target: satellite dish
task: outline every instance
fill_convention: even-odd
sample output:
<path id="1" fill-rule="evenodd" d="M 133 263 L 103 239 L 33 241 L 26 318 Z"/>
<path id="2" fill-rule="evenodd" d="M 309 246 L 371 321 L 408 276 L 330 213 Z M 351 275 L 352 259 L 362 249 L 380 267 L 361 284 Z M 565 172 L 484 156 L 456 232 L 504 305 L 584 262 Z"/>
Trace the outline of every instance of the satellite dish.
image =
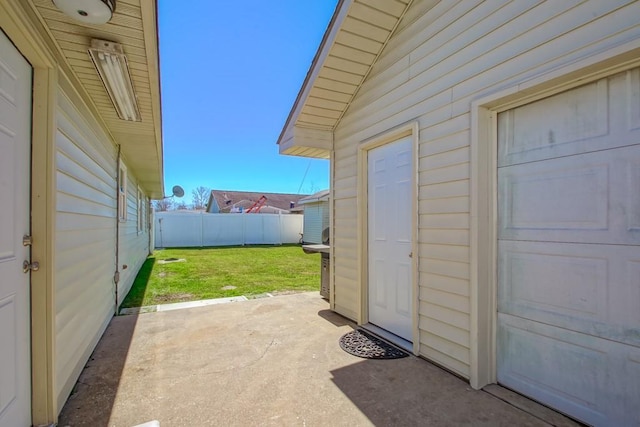
<path id="1" fill-rule="evenodd" d="M 174 186 L 173 186 L 172 190 L 173 196 L 180 198 L 184 196 L 184 191 L 182 187 L 178 185 Z"/>

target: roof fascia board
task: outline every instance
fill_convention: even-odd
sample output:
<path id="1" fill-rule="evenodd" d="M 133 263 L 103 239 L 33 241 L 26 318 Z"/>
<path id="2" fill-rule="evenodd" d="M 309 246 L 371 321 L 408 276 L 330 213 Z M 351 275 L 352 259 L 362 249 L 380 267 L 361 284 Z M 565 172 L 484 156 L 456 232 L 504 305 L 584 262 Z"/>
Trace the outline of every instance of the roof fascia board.
<path id="1" fill-rule="evenodd" d="M 151 90 L 152 104 L 152 112 L 155 135 L 156 150 L 158 161 L 157 169 L 159 173 L 159 182 L 156 187 L 148 189 L 152 196 L 162 197 L 164 193 L 163 147 L 162 126 L 161 99 L 160 72 L 159 43 L 157 13 L 157 1 L 142 0 L 140 4 L 146 56 L 149 82 Z"/>
<path id="2" fill-rule="evenodd" d="M 280 144 L 284 135 L 290 126 L 294 125 L 308 97 L 313 84 L 322 68 L 326 59 L 329 54 L 344 20 L 354 0 L 340 0 L 325 33 L 300 90 L 295 101 L 292 109 L 278 138 L 277 144 Z"/>

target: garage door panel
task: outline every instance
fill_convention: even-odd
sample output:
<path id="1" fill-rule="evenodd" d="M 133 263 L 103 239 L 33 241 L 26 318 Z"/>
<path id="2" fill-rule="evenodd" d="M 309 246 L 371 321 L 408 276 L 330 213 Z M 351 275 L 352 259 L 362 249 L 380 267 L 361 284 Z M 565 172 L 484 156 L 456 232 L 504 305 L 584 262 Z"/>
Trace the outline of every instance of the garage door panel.
<path id="1" fill-rule="evenodd" d="M 498 114 L 498 166 L 500 167 L 585 153 L 632 145 L 640 143 L 640 69 L 634 69 L 513 109 Z"/>
<path id="2" fill-rule="evenodd" d="M 498 114 L 498 228 L 497 369 L 499 382 L 590 424 L 601 425 L 640 425 L 640 239 L 640 67 Z"/>
<path id="3" fill-rule="evenodd" d="M 627 89 L 625 93 L 629 96 L 628 109 L 629 107 L 628 122 L 627 130 L 640 130 L 640 69 L 637 68 L 632 70 L 627 71 L 625 76 L 627 84 Z"/>
<path id="4" fill-rule="evenodd" d="M 597 140 L 591 143 L 584 143 L 588 139 L 608 134 L 608 81 L 604 79 L 597 82 L 501 113 L 498 118 L 498 132 L 501 137 L 499 141 L 498 162 L 499 166 L 572 154 L 595 148 L 598 144 Z"/>
<path id="5" fill-rule="evenodd" d="M 633 146 L 507 167 L 498 169 L 498 188 L 500 201 L 498 238 L 513 240 L 617 244 L 640 244 L 640 193 L 637 189 L 640 183 L 640 150 Z"/>
<path id="6" fill-rule="evenodd" d="M 500 238 L 508 238 L 507 232 L 521 230 L 600 230 L 607 228 L 608 200 L 608 166 L 600 164 L 591 167 L 571 166 L 555 169 L 536 167 L 541 165 L 535 164 L 528 168 L 510 169 L 501 170 L 500 184 L 501 198 L 505 201 L 504 205 L 505 211 L 501 222 L 504 226 Z"/>
<path id="7" fill-rule="evenodd" d="M 535 311 L 570 316 L 590 320 L 606 317 L 606 297 L 607 271 L 610 260 L 604 257 L 579 256 L 570 252 L 575 246 L 555 248 L 556 245 L 544 245 L 537 247 L 527 242 L 500 242 L 499 251 L 501 292 L 499 302 L 499 311 L 513 314 L 518 313 L 521 317 L 536 318 Z M 571 286 L 558 286 L 564 283 Z"/>
<path id="8" fill-rule="evenodd" d="M 498 318 L 499 324 L 497 333 L 499 346 L 497 357 L 499 366 L 498 381 L 506 386 L 519 390 L 541 402 L 593 424 L 603 424 L 607 418 L 604 410 L 607 406 L 598 392 L 607 388 L 608 367 L 614 364 L 606 340 L 594 340 L 585 335 L 537 323 L 528 322 L 519 318 L 500 313 Z M 530 350 L 533 348 L 544 349 L 543 353 Z M 622 391 L 609 390 L 620 397 Z"/>
<path id="9" fill-rule="evenodd" d="M 640 191 L 636 190 L 640 187 L 640 162 L 630 161 L 627 166 L 626 176 L 627 180 L 626 186 L 630 189 L 637 189 L 628 193 L 627 198 L 628 196 L 627 211 L 626 209 L 627 227 L 628 231 L 636 233 L 636 235 L 640 235 Z"/>
<path id="10" fill-rule="evenodd" d="M 638 283 L 640 276 L 640 247 L 634 246 L 547 243 L 519 241 L 499 241 L 498 245 L 499 281 L 498 311 L 523 318 L 621 342 L 640 348 L 640 287 Z"/>
<path id="11" fill-rule="evenodd" d="M 626 378 L 635 379 L 637 380 L 627 381 L 626 384 L 627 388 L 623 391 L 625 396 L 629 397 L 620 399 L 624 404 L 619 409 L 619 414 L 635 414 L 633 419 L 636 425 L 640 425 L 640 408 L 638 408 L 638 402 L 640 402 L 640 379 L 640 365 L 640 349 L 636 348 L 628 348 L 627 350 L 625 367 L 627 368 L 624 374 Z"/>

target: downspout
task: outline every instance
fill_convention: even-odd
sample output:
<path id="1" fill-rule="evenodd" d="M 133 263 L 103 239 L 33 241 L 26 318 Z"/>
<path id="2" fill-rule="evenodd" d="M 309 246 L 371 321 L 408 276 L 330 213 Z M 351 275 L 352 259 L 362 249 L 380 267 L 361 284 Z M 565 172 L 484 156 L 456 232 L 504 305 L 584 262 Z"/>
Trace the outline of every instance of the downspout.
<path id="1" fill-rule="evenodd" d="M 121 158 L 121 146 L 118 145 L 117 157 L 116 192 L 116 221 L 115 256 L 115 270 L 114 277 L 115 291 L 114 312 L 114 316 L 117 316 L 118 312 L 118 299 L 119 269 L 119 241 L 120 219 L 119 213 L 120 211 L 120 176 L 121 170 L 120 166 Z"/>

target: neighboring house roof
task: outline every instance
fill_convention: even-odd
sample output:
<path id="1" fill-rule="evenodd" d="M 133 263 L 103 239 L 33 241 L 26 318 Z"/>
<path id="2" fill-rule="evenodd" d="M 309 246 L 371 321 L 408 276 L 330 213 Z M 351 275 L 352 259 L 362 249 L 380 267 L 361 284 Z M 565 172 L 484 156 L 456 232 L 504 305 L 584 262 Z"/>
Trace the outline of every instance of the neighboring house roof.
<path id="1" fill-rule="evenodd" d="M 86 25 L 74 20 L 65 14 L 49 0 L 33 0 L 33 9 L 39 14 L 39 18 L 56 45 L 53 50 L 62 72 L 75 87 L 82 88 L 80 95 L 90 112 L 99 118 L 117 146 L 121 147 L 121 152 L 130 170 L 134 171 L 140 185 L 151 198 L 163 198 L 163 162 L 157 21 L 156 1 L 134 0 L 119 2 L 112 18 L 108 23 L 100 25 Z M 87 52 L 92 39 L 102 39 L 122 44 L 128 62 L 141 116 L 141 122 L 124 121 L 119 118 Z"/>
<path id="2" fill-rule="evenodd" d="M 307 157 L 328 158 L 333 140 L 333 131 L 341 119 L 407 10 L 412 0 L 387 1 L 371 0 L 340 0 L 338 4 L 302 86 L 279 137 L 277 142 L 281 154 L 296 155 Z"/>
<path id="3" fill-rule="evenodd" d="M 328 190 L 322 190 L 304 198 L 300 199 L 298 203 L 299 205 L 303 205 L 309 203 L 328 201 L 329 199 L 330 194 L 330 190 L 326 189 Z"/>
<path id="4" fill-rule="evenodd" d="M 209 199 L 207 206 L 207 212 L 216 212 L 217 209 L 221 212 L 230 212 L 233 207 L 241 207 L 245 210 L 250 207 L 264 195 L 267 199 L 264 206 L 260 211 L 264 212 L 275 209 L 288 212 L 291 207 L 291 201 L 297 207 L 299 200 L 307 196 L 306 194 L 260 193 L 262 192 L 247 192 L 220 190 L 212 190 Z"/>

